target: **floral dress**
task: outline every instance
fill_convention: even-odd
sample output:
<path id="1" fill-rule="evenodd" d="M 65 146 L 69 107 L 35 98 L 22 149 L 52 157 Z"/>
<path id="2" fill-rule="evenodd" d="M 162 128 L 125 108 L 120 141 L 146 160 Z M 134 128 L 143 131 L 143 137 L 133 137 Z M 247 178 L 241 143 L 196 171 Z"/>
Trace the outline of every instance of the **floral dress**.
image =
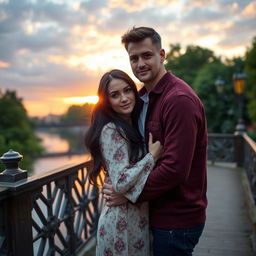
<path id="1" fill-rule="evenodd" d="M 148 216 L 148 203 L 146 202 L 134 204 L 142 191 L 148 176 L 154 165 L 154 161 L 150 153 L 146 154 L 145 157 L 133 165 L 130 165 L 129 160 L 129 147 L 127 141 L 119 135 L 113 123 L 108 123 L 103 129 L 101 134 L 100 141 L 102 153 L 106 164 L 107 174 L 111 180 L 114 190 L 125 195 L 130 201 L 122 205 L 114 207 L 104 206 L 98 223 L 96 256 L 110 256 L 114 255 L 127 256 L 146 256 L 151 255 L 150 244 L 150 238 Z"/>

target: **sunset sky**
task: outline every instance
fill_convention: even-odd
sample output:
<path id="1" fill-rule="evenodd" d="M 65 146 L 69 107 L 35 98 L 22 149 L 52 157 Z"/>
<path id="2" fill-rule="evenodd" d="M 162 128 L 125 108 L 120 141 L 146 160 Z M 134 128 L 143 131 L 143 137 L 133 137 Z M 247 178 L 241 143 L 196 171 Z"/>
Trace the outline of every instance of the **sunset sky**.
<path id="1" fill-rule="evenodd" d="M 155 28 L 162 37 L 163 46 L 168 53 L 170 44 L 180 43 L 183 48 L 190 44 L 198 45 L 211 49 L 218 55 L 229 57 L 243 55 L 247 47 L 251 45 L 252 39 L 256 34 L 256 1 L 244 0 L 234 1 L 226 0 L 105 0 L 0 0 L 0 87 L 2 91 L 8 89 L 17 91 L 18 96 L 22 98 L 28 112 L 31 116 L 63 113 L 71 103 L 83 103 L 83 97 L 96 95 L 98 83 L 102 74 L 112 68 L 119 68 L 132 75 L 129 64 L 127 54 L 120 41 L 120 36 L 133 26 L 149 26 Z"/>

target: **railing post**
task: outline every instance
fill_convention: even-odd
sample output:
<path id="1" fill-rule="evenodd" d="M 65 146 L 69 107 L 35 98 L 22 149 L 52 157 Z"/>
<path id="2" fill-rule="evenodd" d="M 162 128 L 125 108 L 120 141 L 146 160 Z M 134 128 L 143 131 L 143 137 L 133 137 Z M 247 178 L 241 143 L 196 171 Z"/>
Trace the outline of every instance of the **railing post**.
<path id="1" fill-rule="evenodd" d="M 6 221 L 4 230 L 6 231 L 5 239 L 8 246 L 8 255 L 19 256 L 33 256 L 33 249 L 32 226 L 32 220 L 31 216 L 32 206 L 32 196 L 29 191 L 23 192 L 19 190 L 19 186 L 24 183 L 26 183 L 27 171 L 21 170 L 19 167 L 19 161 L 23 158 L 19 153 L 12 150 L 7 151 L 0 159 L 4 164 L 6 168 L 0 175 L 0 187 L 3 187 L 7 189 L 7 193 L 6 199 L 4 199 L 5 214 L 4 218 Z"/>
<path id="2" fill-rule="evenodd" d="M 244 133 L 239 132 L 235 132 L 235 147 L 234 151 L 235 155 L 235 161 L 237 165 L 237 167 L 243 167 L 244 163 L 244 140 L 243 135 Z"/>
<path id="3" fill-rule="evenodd" d="M 8 228 L 10 229 L 11 237 L 12 243 L 11 241 L 13 255 L 18 256 L 33 256 L 33 248 L 32 227 L 32 223 L 31 216 L 32 206 L 31 193 L 27 192 L 19 195 L 14 195 L 9 199 L 8 206 Z"/>
<path id="4" fill-rule="evenodd" d="M 9 151 L 2 155 L 2 157 L 0 157 L 0 159 L 6 167 L 6 168 L 0 175 L 0 182 L 16 182 L 27 178 L 27 171 L 21 170 L 18 165 L 21 160 L 24 157 L 17 152 L 16 152 L 11 149 Z"/>
<path id="5" fill-rule="evenodd" d="M 8 217 L 7 208 L 7 200 L 1 200 L 0 203 L 0 254 L 1 256 L 10 255 L 11 247 L 10 243 L 12 242 L 6 238 L 11 237 L 9 233 L 8 235 L 9 230 L 7 228 L 7 215 Z"/>

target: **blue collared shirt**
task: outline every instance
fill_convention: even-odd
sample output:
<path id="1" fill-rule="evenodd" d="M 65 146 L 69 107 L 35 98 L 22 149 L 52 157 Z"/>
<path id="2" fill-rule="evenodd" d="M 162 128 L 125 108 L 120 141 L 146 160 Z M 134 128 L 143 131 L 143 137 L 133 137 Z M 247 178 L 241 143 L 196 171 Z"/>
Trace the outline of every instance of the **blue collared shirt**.
<path id="1" fill-rule="evenodd" d="M 145 129 L 145 124 L 146 116 L 148 108 L 149 102 L 149 94 L 147 91 L 145 94 L 140 97 L 143 101 L 144 102 L 143 104 L 143 108 L 140 114 L 138 122 L 139 130 L 142 136 L 144 137 Z"/>

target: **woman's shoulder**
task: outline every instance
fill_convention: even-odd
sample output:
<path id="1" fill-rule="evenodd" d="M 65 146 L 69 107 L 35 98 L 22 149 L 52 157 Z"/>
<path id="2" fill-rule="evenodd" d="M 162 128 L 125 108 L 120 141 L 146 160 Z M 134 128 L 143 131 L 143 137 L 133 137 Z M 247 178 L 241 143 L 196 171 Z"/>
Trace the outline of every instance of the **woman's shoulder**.
<path id="1" fill-rule="evenodd" d="M 108 122 L 110 123 L 105 124 L 103 128 L 101 133 L 101 137 L 100 139 L 102 143 L 103 143 L 110 140 L 113 142 L 120 142 L 124 140 L 123 136 L 120 133 L 116 126 L 113 122 Z"/>
<path id="2" fill-rule="evenodd" d="M 108 130 L 116 130 L 116 126 L 113 122 L 110 122 L 106 123 L 103 127 L 102 132 Z"/>
<path id="3" fill-rule="evenodd" d="M 108 122 L 110 123 L 105 124 L 102 129 L 101 134 L 101 138 L 107 137 L 108 136 L 114 133 L 117 129 L 116 130 L 116 125 L 112 122 Z"/>

